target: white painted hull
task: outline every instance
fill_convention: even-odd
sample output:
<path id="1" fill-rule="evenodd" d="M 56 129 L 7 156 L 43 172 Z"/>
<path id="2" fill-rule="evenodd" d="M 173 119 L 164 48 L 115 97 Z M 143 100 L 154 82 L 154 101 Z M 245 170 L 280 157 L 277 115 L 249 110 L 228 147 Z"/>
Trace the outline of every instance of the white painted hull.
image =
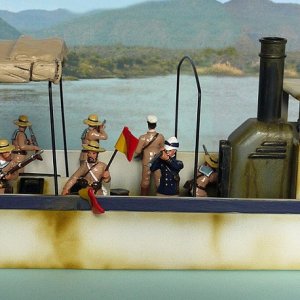
<path id="1" fill-rule="evenodd" d="M 0 210 L 0 238 L 1 242 L 0 263 L 0 268 L 61 268 L 96 269 L 279 269 L 300 269 L 300 215 L 235 214 L 192 213 L 122 212 L 111 211 L 97 217 L 88 211 Z"/>

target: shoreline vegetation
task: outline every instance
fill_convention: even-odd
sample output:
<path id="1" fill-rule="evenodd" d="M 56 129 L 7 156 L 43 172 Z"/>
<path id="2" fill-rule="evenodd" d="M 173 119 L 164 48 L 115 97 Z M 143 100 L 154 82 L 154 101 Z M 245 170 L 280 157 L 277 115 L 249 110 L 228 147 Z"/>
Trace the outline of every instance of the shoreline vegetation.
<path id="1" fill-rule="evenodd" d="M 69 49 L 65 65 L 64 74 L 66 80 L 87 79 L 118 78 L 135 78 L 176 74 L 179 61 L 185 56 L 189 56 L 194 62 L 199 75 L 228 76 L 258 76 L 259 72 L 259 57 L 257 53 L 246 53 L 233 47 L 229 47 L 222 49 L 214 49 L 210 48 L 194 50 L 176 50 L 141 47 L 129 47 L 121 45 L 109 46 L 75 47 Z M 294 78 L 300 78 L 300 51 L 288 53 L 285 62 L 285 77 Z M 191 67 L 189 63 L 182 63 L 182 72 L 188 74 L 192 72 Z"/>

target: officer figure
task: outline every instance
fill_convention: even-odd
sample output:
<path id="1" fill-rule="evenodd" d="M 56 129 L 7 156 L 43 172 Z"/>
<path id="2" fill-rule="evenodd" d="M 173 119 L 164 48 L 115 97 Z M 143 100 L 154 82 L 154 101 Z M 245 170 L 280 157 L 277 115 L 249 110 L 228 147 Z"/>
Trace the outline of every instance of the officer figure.
<path id="1" fill-rule="evenodd" d="M 183 169 L 183 162 L 175 158 L 175 155 L 179 147 L 179 143 L 176 137 L 170 137 L 165 143 L 164 149 L 150 162 L 150 170 L 153 171 L 160 169 L 161 173 L 160 183 L 157 191 L 157 195 L 166 196 L 172 196 L 179 195 L 179 183 L 180 179 L 179 174 L 180 170 Z"/>

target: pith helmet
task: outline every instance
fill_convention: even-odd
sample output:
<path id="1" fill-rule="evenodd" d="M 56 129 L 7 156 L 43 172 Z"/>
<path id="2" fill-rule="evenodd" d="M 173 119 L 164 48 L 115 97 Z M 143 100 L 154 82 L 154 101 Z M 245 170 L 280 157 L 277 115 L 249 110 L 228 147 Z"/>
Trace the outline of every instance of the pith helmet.
<path id="1" fill-rule="evenodd" d="M 6 139 L 0 139 L 0 153 L 9 152 L 15 149 L 15 147 L 13 145 L 9 144 L 8 140 Z"/>
<path id="2" fill-rule="evenodd" d="M 206 162 L 209 166 L 213 168 L 217 168 L 218 166 L 218 155 L 214 154 L 206 154 L 204 158 Z"/>
<path id="3" fill-rule="evenodd" d="M 87 144 L 83 144 L 82 146 L 84 150 L 92 151 L 97 152 L 102 152 L 106 151 L 105 149 L 100 147 L 100 144 L 96 141 L 88 141 L 88 143 Z"/>
<path id="4" fill-rule="evenodd" d="M 165 141 L 165 145 L 164 147 L 166 151 L 167 149 L 167 151 L 175 149 L 176 151 L 179 147 L 179 143 L 176 137 L 170 137 L 169 139 Z"/>
<path id="5" fill-rule="evenodd" d="M 154 115 L 148 115 L 147 118 L 147 122 L 152 124 L 155 123 L 156 124 L 158 120 L 158 118 Z"/>
<path id="6" fill-rule="evenodd" d="M 88 119 L 85 119 L 83 122 L 88 125 L 93 126 L 97 126 L 102 125 L 102 122 L 99 121 L 98 116 L 97 114 L 90 114 L 88 117 Z"/>
<path id="7" fill-rule="evenodd" d="M 30 121 L 29 123 L 28 116 L 24 115 L 20 115 L 18 119 L 19 120 L 15 120 L 14 123 L 19 126 L 24 127 L 30 126 L 32 125 Z"/>

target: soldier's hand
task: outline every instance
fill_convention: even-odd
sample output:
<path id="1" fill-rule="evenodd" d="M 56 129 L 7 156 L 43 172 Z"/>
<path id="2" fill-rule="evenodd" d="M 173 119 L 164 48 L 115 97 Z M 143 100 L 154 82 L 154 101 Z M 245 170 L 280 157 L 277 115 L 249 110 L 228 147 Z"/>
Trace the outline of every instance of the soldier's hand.
<path id="1" fill-rule="evenodd" d="M 169 156 L 165 150 L 163 151 L 162 152 L 161 159 L 164 160 L 168 160 L 169 158 Z"/>
<path id="2" fill-rule="evenodd" d="M 110 175 L 109 171 L 104 171 L 103 175 L 103 179 L 106 183 L 107 182 L 110 180 Z"/>

